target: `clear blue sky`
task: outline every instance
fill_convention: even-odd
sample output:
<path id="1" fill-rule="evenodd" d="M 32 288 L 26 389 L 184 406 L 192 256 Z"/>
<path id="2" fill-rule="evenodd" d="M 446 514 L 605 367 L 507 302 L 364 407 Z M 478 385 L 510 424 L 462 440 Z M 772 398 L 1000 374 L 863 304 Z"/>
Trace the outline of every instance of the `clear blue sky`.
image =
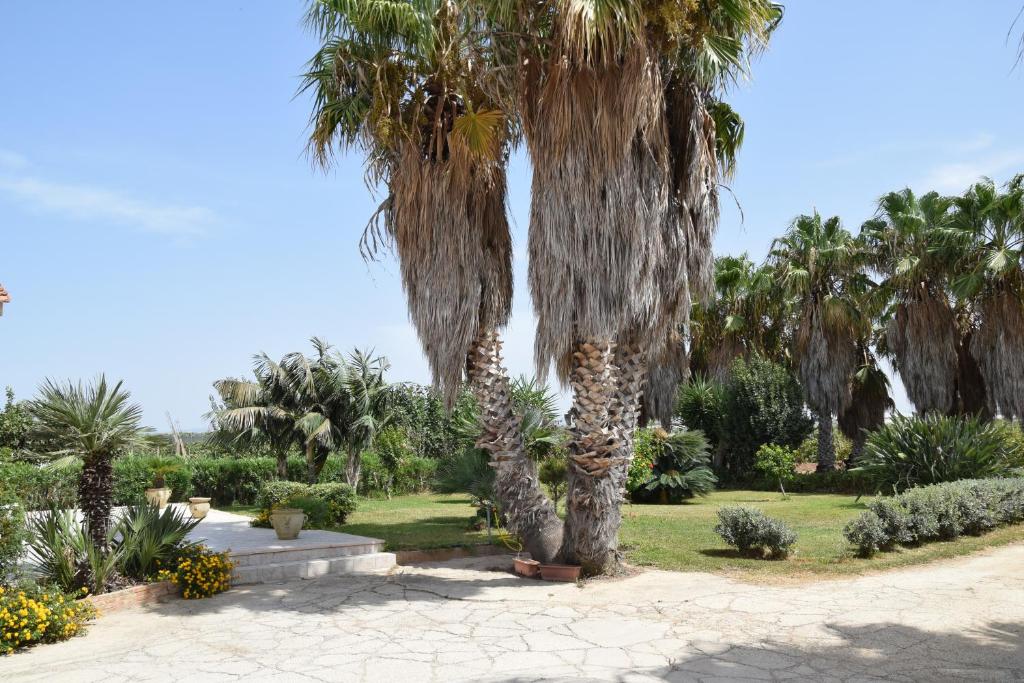
<path id="1" fill-rule="evenodd" d="M 0 321 L 0 381 L 28 398 L 43 377 L 87 378 L 102 371 L 125 382 L 145 408 L 147 422 L 163 430 L 168 410 L 186 429 L 202 427 L 213 379 L 247 373 L 252 353 L 263 350 L 275 356 L 304 347 L 310 335 L 321 335 L 341 348 L 374 347 L 393 361 L 392 378 L 425 382 L 428 372 L 406 314 L 395 264 L 365 265 L 357 253 L 357 240 L 374 204 L 362 181 L 360 158 L 351 155 L 328 177 L 314 171 L 302 154 L 309 103 L 293 96 L 313 43 L 300 26 L 301 1 L 161 3 L 111 2 L 3 3 L 0 22 L 0 278 L 14 297 Z M 754 78 L 731 98 L 747 122 L 747 137 L 733 189 L 744 210 L 744 224 L 726 194 L 717 245 L 719 253 L 748 251 L 758 260 L 792 217 L 815 207 L 855 228 L 872 213 L 877 195 L 900 186 L 956 192 L 983 173 L 1001 180 L 1024 168 L 1024 68 L 1012 72 L 1016 44 L 1005 37 L 1022 0 L 845 3 L 792 0 L 771 49 L 755 67 Z M 532 320 L 524 279 L 529 163 L 518 157 L 511 171 L 511 207 L 517 223 L 517 299 L 507 347 L 512 372 L 531 372 Z"/>

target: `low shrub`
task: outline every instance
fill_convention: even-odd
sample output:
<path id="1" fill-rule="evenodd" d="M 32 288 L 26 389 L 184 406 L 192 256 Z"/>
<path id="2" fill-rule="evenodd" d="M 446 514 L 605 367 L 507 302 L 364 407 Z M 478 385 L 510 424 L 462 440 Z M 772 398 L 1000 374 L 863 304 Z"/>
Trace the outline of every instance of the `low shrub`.
<path id="1" fill-rule="evenodd" d="M 316 484 L 311 486 L 297 482 L 285 481 L 270 481 L 265 484 L 257 498 L 260 511 L 250 524 L 259 527 L 270 527 L 269 516 L 273 509 L 279 507 L 300 507 L 307 515 L 306 527 L 310 528 L 343 525 L 350 514 L 355 511 L 357 504 L 355 491 L 348 484 L 334 482 Z"/>
<path id="2" fill-rule="evenodd" d="M 7 492 L 1 492 L 0 497 L 0 586 L 9 584 L 18 572 L 18 564 L 23 552 L 23 544 L 27 537 L 25 521 L 25 512 L 17 497 Z"/>
<path id="3" fill-rule="evenodd" d="M 119 551 L 119 569 L 124 575 L 136 580 L 148 580 L 156 575 L 160 566 L 168 566 L 175 557 L 193 544 L 186 540 L 188 533 L 198 525 L 200 520 L 194 519 L 183 510 L 169 506 L 162 511 L 150 505 L 127 507 L 117 524 L 115 551 Z"/>
<path id="4" fill-rule="evenodd" d="M 741 506 L 731 506 L 718 509 L 719 522 L 715 529 L 725 542 L 739 549 L 742 553 L 775 558 L 782 558 L 788 555 L 792 546 L 797 541 L 797 536 L 784 522 L 768 517 L 757 509 Z"/>
<path id="5" fill-rule="evenodd" d="M 327 507 L 327 525 L 341 525 L 345 523 L 349 515 L 355 511 L 357 506 L 355 491 L 346 483 L 329 482 L 331 483 L 320 483 L 309 487 L 309 495 L 313 498 L 324 502 Z"/>
<path id="6" fill-rule="evenodd" d="M 816 427 L 807 438 L 803 440 L 795 450 L 796 463 L 817 463 L 818 457 L 818 433 Z M 847 462 L 852 452 L 853 444 L 839 429 L 833 429 L 833 443 L 835 451 L 836 462 Z"/>
<path id="7" fill-rule="evenodd" d="M 985 423 L 976 418 L 952 417 L 929 414 L 922 416 L 897 416 L 869 435 L 857 468 L 872 480 L 877 489 L 901 491 L 912 487 L 968 479 L 976 479 L 1009 475 L 1020 463 L 1021 456 L 1017 442 L 1011 438 L 1011 432 L 1000 423 Z"/>
<path id="8" fill-rule="evenodd" d="M 45 510 L 52 506 L 60 508 L 71 508 L 76 506 L 78 483 L 81 471 L 81 464 L 76 462 L 68 465 L 58 466 L 40 466 L 35 464 L 22 462 L 0 462 L 0 493 L 6 493 L 17 497 L 26 510 Z"/>
<path id="9" fill-rule="evenodd" d="M 162 570 L 159 575 L 160 580 L 170 580 L 179 587 L 183 598 L 188 599 L 198 599 L 205 598 L 230 589 L 233 564 L 230 560 L 227 552 L 219 553 L 213 551 L 204 545 L 196 545 L 183 550 L 175 560 L 172 568 Z"/>
<path id="10" fill-rule="evenodd" d="M 1024 522 L 1024 478 L 1005 479 L 966 480 L 915 488 L 896 496 L 877 499 L 868 504 L 869 510 L 843 528 L 845 538 L 856 547 L 860 555 L 869 556 L 881 550 L 890 550 L 898 545 L 911 546 L 937 540 L 951 540 L 963 535 L 980 535 L 1001 525 Z"/>
<path id="11" fill-rule="evenodd" d="M 95 610 L 89 601 L 82 599 L 83 592 L 69 594 L 54 586 L 38 586 L 34 584 L 26 584 L 15 588 L 0 587 L 0 654 L 8 655 L 19 649 L 39 643 L 49 643 L 65 640 L 83 631 L 85 626 L 95 615 Z"/>

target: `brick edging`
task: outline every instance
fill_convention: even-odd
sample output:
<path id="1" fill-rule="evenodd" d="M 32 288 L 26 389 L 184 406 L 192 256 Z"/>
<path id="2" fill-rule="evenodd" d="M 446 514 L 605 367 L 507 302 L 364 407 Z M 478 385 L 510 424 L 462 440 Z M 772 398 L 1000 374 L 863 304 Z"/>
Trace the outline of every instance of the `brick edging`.
<path id="1" fill-rule="evenodd" d="M 105 594 L 89 596 L 87 599 L 102 613 L 109 613 L 141 606 L 153 603 L 164 602 L 168 597 L 177 592 L 175 584 L 170 581 L 161 581 L 131 587 Z"/>

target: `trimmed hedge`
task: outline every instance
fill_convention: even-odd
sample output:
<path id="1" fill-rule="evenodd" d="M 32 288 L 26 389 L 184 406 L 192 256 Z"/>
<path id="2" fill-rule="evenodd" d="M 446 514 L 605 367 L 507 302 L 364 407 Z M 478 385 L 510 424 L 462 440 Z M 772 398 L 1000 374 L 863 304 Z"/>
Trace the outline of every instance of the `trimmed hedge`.
<path id="1" fill-rule="evenodd" d="M 896 496 L 876 499 L 868 505 L 869 509 L 844 527 L 844 537 L 856 547 L 861 556 L 870 556 L 879 551 L 891 550 L 899 545 L 912 546 L 936 540 L 953 540 L 962 535 L 981 535 L 1000 525 L 1024 522 L 1024 478 L 966 480 L 914 488 Z"/>
<path id="2" fill-rule="evenodd" d="M 352 487 L 345 483 L 331 482 L 312 485 L 289 481 L 269 481 L 262 488 L 257 498 L 260 512 L 252 522 L 252 526 L 269 527 L 269 516 L 273 508 L 284 505 L 294 505 L 305 508 L 307 507 L 298 503 L 304 499 L 311 499 L 321 504 L 324 509 L 323 520 L 318 520 L 312 517 L 307 522 L 314 525 L 335 526 L 344 524 L 348 517 L 356 508 L 356 495 Z"/>
<path id="3" fill-rule="evenodd" d="M 276 479 L 276 460 L 271 457 L 243 457 L 239 458 L 202 458 L 183 463 L 181 470 L 166 475 L 167 484 L 172 490 L 172 502 L 186 501 L 190 496 L 210 496 L 216 505 L 255 504 L 262 485 Z M 81 471 L 80 464 L 63 467 L 44 467 L 22 462 L 0 463 L 0 493 L 9 492 L 17 496 L 26 508 L 32 510 L 48 509 L 51 504 L 63 509 L 76 507 L 78 483 Z M 114 504 L 129 505 L 143 500 L 145 489 L 152 485 L 153 475 L 150 456 L 127 455 L 114 460 Z M 330 456 L 321 473 L 319 483 L 344 482 L 344 458 Z M 288 477 L 304 482 L 307 470 L 303 458 L 293 457 L 288 459 Z"/>

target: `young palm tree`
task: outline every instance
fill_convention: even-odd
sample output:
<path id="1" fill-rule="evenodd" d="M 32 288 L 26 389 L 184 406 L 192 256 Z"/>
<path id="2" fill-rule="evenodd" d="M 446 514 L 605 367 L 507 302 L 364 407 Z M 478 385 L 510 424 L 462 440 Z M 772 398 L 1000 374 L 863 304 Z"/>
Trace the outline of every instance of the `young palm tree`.
<path id="1" fill-rule="evenodd" d="M 1001 193 L 990 179 L 985 179 L 971 187 L 964 195 L 953 199 L 954 211 L 947 234 L 951 237 L 960 275 L 953 280 L 952 290 L 960 298 L 971 303 L 976 324 L 969 341 L 970 352 L 976 362 L 988 393 L 989 408 L 1009 419 L 1024 419 L 1024 256 L 1024 175 L 1017 175 Z"/>
<path id="2" fill-rule="evenodd" d="M 944 250 L 937 249 L 949 220 L 950 201 L 934 192 L 918 197 L 909 189 L 887 194 L 880 199 L 877 217 L 864 223 L 862 233 L 867 243 L 872 267 L 884 278 L 880 285 L 892 296 L 892 309 L 883 316 L 888 322 L 883 345 L 891 355 L 911 401 L 919 412 L 949 413 L 956 408 L 956 385 L 959 368 L 957 351 L 961 336 L 947 288 L 951 260 Z"/>
<path id="3" fill-rule="evenodd" d="M 83 465 L 78 491 L 78 502 L 94 545 L 101 550 L 107 546 L 113 490 L 112 462 L 115 457 L 139 442 L 144 433 L 140 425 L 142 410 L 138 404 L 130 402 L 130 395 L 119 381 L 112 387 L 102 374 L 94 383 L 60 383 L 47 379 L 39 389 L 39 396 L 28 404 L 34 420 L 35 438 L 48 444 L 54 455 L 81 457 Z"/>
<path id="4" fill-rule="evenodd" d="M 797 217 L 785 235 L 773 244 L 770 257 L 777 269 L 781 285 L 796 301 L 794 320 L 795 361 L 807 400 L 819 417 L 818 471 L 832 471 L 836 465 L 833 437 L 833 417 L 842 413 L 850 403 L 852 379 L 857 366 L 857 342 L 870 328 L 870 319 L 859 307 L 855 293 L 864 288 L 858 244 L 835 216 L 824 221 L 817 212 Z"/>
<path id="5" fill-rule="evenodd" d="M 478 446 L 489 452 L 497 472 L 497 491 L 511 531 L 522 536 L 526 549 L 539 559 L 552 559 L 561 542 L 561 523 L 538 481 L 535 465 L 525 456 L 518 421 L 511 409 L 507 371 L 503 368 L 498 330 L 508 322 L 512 298 L 511 241 L 505 208 L 506 190 L 505 166 L 512 123 L 491 96 L 503 72 L 491 68 L 494 42 L 485 38 L 476 13 L 458 2 L 376 2 L 372 0 L 321 0 L 312 4 L 307 18 L 321 45 L 311 62 L 303 85 L 314 97 L 310 151 L 326 167 L 336 147 L 358 147 L 366 153 L 368 184 L 385 186 L 388 193 L 362 242 L 371 256 L 382 242 L 394 242 L 411 315 L 436 383 L 451 406 L 460 389 L 464 371 L 480 404 L 483 430 Z"/>
<path id="6" fill-rule="evenodd" d="M 341 436 L 347 452 L 346 479 L 351 486 L 358 487 L 361 473 L 361 453 L 372 446 L 378 434 L 390 425 L 395 418 L 393 393 L 384 376 L 390 365 L 386 358 L 373 356 L 356 349 L 345 363 L 338 367 L 339 377 L 347 398 L 344 414 L 344 428 Z"/>

